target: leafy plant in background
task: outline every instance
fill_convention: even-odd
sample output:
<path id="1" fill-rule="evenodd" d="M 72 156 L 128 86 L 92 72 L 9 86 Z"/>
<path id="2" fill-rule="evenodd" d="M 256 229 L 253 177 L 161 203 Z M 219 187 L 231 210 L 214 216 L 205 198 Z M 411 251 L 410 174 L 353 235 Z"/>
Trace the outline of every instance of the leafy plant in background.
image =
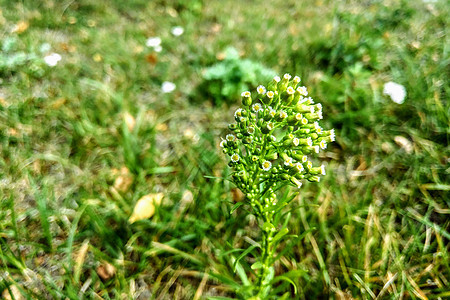
<path id="1" fill-rule="evenodd" d="M 0 61 L 0 76 L 9 76 L 14 73 L 22 71 L 34 77 L 41 78 L 44 74 L 44 61 L 39 55 L 32 51 L 27 53 L 23 51 L 19 50 L 18 43 L 18 39 L 14 37 L 8 37 L 3 40 L 1 44 Z"/>
<path id="2" fill-rule="evenodd" d="M 261 64 L 247 59 L 241 59 L 237 50 L 232 47 L 230 47 L 225 50 L 225 59 L 222 61 L 210 67 L 202 74 L 205 81 L 203 88 L 204 87 L 208 96 L 212 98 L 215 104 L 220 104 L 226 100 L 237 98 L 242 90 L 247 90 L 251 88 L 255 88 L 259 82 L 264 82 L 276 75 L 274 71 L 265 67 Z"/>
<path id="3" fill-rule="evenodd" d="M 297 288 L 293 280 L 287 276 L 282 275 L 275 277 L 274 262 L 280 257 L 276 255 L 277 246 L 288 237 L 289 230 L 287 226 L 290 214 L 283 210 L 294 198 L 304 179 L 313 182 L 320 182 L 320 175 L 325 175 L 325 165 L 314 166 L 311 157 L 327 148 L 327 144 L 335 140 L 334 130 L 323 130 L 318 123 L 322 118 L 322 105 L 314 103 L 305 86 L 297 86 L 301 79 L 296 75 L 292 80 L 290 74 L 285 74 L 281 80 L 277 75 L 269 84 L 267 90 L 263 85 L 258 86 L 257 92 L 253 95 L 248 91 L 242 93 L 242 108 L 238 108 L 235 113 L 236 123 L 228 125 L 231 131 L 221 143 L 223 150 L 231 159 L 229 166 L 233 168 L 232 181 L 246 196 L 245 202 L 239 202 L 233 207 L 232 211 L 245 204 L 250 205 L 252 212 L 259 221 L 262 234 L 261 246 L 252 245 L 236 260 L 235 266 L 239 263 L 239 259 L 248 254 L 253 253 L 257 261 L 250 267 L 257 272 L 257 279 L 253 286 L 247 287 L 244 298 L 265 299 L 277 296 L 272 291 L 272 285 L 279 281 L 288 281 Z M 297 188 L 293 194 L 286 193 L 280 198 L 279 193 L 286 185 Z M 260 248 L 259 253 L 255 252 L 256 248 Z M 288 298 L 288 292 L 283 296 Z"/>

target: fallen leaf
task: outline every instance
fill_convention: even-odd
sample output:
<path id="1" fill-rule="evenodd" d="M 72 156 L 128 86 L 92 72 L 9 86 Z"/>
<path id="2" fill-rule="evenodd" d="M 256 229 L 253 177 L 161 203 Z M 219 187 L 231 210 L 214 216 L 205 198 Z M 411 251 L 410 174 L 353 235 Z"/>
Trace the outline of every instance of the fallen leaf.
<path id="1" fill-rule="evenodd" d="M 406 138 L 402 136 L 395 136 L 394 140 L 397 145 L 398 145 L 405 150 L 405 152 L 409 154 L 413 152 L 413 145 L 411 141 L 410 141 Z"/>
<path id="2" fill-rule="evenodd" d="M 127 125 L 128 129 L 130 132 L 133 131 L 134 128 L 136 123 L 135 119 L 129 112 L 125 112 L 123 115 L 124 120 L 126 125 Z"/>
<path id="3" fill-rule="evenodd" d="M 127 191 L 130 187 L 133 181 L 133 177 L 129 170 L 125 167 L 122 167 L 120 171 L 120 175 L 115 179 L 114 186 L 115 189 L 123 193 Z"/>
<path id="4" fill-rule="evenodd" d="M 135 46 L 133 50 L 134 55 L 135 54 L 138 54 L 144 51 L 144 47 L 140 45 L 136 46 Z"/>
<path id="5" fill-rule="evenodd" d="M 75 281 L 78 281 L 80 277 L 83 264 L 86 258 L 86 256 L 89 246 L 89 240 L 85 240 L 77 253 L 75 259 L 74 275 Z"/>
<path id="6" fill-rule="evenodd" d="M 96 62 L 101 62 L 103 58 L 102 57 L 99 53 L 97 53 L 93 55 L 93 60 Z"/>
<path id="7" fill-rule="evenodd" d="M 97 267 L 96 271 L 98 275 L 101 279 L 105 281 L 108 280 L 114 276 L 116 272 L 116 268 L 114 266 L 107 262 L 103 262 L 102 264 Z"/>
<path id="8" fill-rule="evenodd" d="M 147 219 L 153 216 L 155 212 L 155 206 L 160 204 L 164 195 L 162 194 L 164 193 L 159 193 L 155 194 L 149 194 L 142 197 L 138 200 L 135 206 L 132 214 L 128 222 L 133 223 L 140 220 Z"/>
<path id="9" fill-rule="evenodd" d="M 62 105 L 66 103 L 66 99 L 64 98 L 60 98 L 56 100 L 51 104 L 51 108 L 53 109 L 57 109 L 62 106 Z"/>
<path id="10" fill-rule="evenodd" d="M 28 29 L 29 25 L 29 23 L 25 21 L 19 21 L 14 27 L 12 31 L 14 33 L 20 34 L 24 32 Z"/>
<path id="11" fill-rule="evenodd" d="M 167 131 L 168 128 L 167 124 L 163 123 L 160 123 L 156 125 L 156 130 L 159 131 Z"/>
<path id="12" fill-rule="evenodd" d="M 20 300 L 25 299 L 20 292 L 19 288 L 15 285 L 11 285 L 10 287 L 9 285 L 9 291 L 8 288 L 5 289 L 2 294 L 2 299 L 9 300 L 15 299 L 16 300 Z"/>
<path id="13" fill-rule="evenodd" d="M 146 59 L 147 62 L 153 65 L 157 63 L 157 55 L 153 53 L 146 55 L 145 59 Z"/>
<path id="14" fill-rule="evenodd" d="M 241 190 L 237 188 L 233 188 L 231 191 L 234 203 L 235 202 L 239 202 L 243 200 L 245 196 Z"/>

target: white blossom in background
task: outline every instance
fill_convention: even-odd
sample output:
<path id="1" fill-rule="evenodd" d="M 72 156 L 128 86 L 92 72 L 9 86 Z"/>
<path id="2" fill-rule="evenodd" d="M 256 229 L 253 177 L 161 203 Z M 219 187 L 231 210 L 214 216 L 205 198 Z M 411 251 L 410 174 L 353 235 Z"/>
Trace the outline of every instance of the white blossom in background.
<path id="1" fill-rule="evenodd" d="M 390 96 L 391 100 L 398 104 L 403 104 L 406 96 L 406 90 L 404 86 L 396 83 L 394 82 L 388 82 L 384 85 L 383 94 L 388 95 Z"/>
<path id="2" fill-rule="evenodd" d="M 183 27 L 179 26 L 176 26 L 172 28 L 171 33 L 175 36 L 181 36 L 184 32 L 184 31 Z"/>
<path id="3" fill-rule="evenodd" d="M 41 53 L 45 53 L 49 51 L 50 51 L 51 47 L 52 46 L 48 43 L 43 43 L 40 47 L 40 51 Z"/>
<path id="4" fill-rule="evenodd" d="M 161 89 L 163 93 L 169 93 L 173 92 L 176 88 L 176 86 L 175 84 L 171 82 L 166 81 L 162 83 Z"/>
<path id="5" fill-rule="evenodd" d="M 146 44 L 147 47 L 153 48 L 154 51 L 159 53 L 160 51 L 161 53 L 162 49 L 161 42 L 162 42 L 161 38 L 157 37 L 152 37 L 147 39 Z"/>
<path id="6" fill-rule="evenodd" d="M 159 52 L 158 53 L 162 51 L 162 46 L 158 45 L 159 46 L 156 46 L 153 48 L 155 52 Z"/>
<path id="7" fill-rule="evenodd" d="M 146 42 L 146 46 L 149 47 L 156 48 L 154 47 L 160 46 L 162 41 L 161 42 L 161 38 L 157 37 L 150 37 L 152 38 L 148 38 Z"/>
<path id="8" fill-rule="evenodd" d="M 60 55 L 56 53 L 51 53 L 51 54 L 44 57 L 44 60 L 47 65 L 51 67 L 52 67 L 56 66 L 58 62 L 62 59 L 61 55 Z"/>

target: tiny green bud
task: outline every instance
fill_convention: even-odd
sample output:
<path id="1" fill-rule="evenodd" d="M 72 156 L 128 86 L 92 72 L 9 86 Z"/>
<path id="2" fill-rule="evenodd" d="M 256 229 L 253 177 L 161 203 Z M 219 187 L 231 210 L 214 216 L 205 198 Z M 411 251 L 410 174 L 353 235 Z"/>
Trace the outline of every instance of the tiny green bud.
<path id="1" fill-rule="evenodd" d="M 241 94 L 242 98 L 242 104 L 247 107 L 251 105 L 252 103 L 251 93 L 248 91 L 246 91 Z"/>
<path id="2" fill-rule="evenodd" d="M 268 88 L 268 89 L 272 91 L 276 91 L 278 86 L 278 84 L 281 80 L 279 76 L 275 76 L 271 82 L 269 83 Z"/>
<path id="3" fill-rule="evenodd" d="M 274 160 L 278 158 L 278 156 L 277 152 L 272 152 L 274 153 L 267 154 L 265 157 L 266 160 Z"/>

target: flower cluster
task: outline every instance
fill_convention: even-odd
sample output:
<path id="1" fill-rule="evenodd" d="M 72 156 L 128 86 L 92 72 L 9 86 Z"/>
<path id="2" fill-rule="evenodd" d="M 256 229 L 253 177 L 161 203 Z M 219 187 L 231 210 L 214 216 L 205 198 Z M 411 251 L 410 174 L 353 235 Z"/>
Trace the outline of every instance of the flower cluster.
<path id="1" fill-rule="evenodd" d="M 298 76 L 292 77 L 288 73 L 281 78 L 276 75 L 267 87 L 260 85 L 253 94 L 247 90 L 241 94 L 243 107 L 237 109 L 234 115 L 236 122 L 229 125 L 231 132 L 221 141 L 220 145 L 231 160 L 229 164 L 234 170 L 232 177 L 234 182 L 251 200 L 259 196 L 266 196 L 266 189 L 271 197 L 274 193 L 272 189 L 278 185 L 290 185 L 300 188 L 304 179 L 315 182 L 320 181 L 320 175 L 325 175 L 325 166 L 312 166 L 311 157 L 323 149 L 327 149 L 327 144 L 335 140 L 334 130 L 325 130 L 318 124 L 322 117 L 322 105 L 314 102 L 308 95 L 307 87 L 299 85 L 301 80 Z"/>

